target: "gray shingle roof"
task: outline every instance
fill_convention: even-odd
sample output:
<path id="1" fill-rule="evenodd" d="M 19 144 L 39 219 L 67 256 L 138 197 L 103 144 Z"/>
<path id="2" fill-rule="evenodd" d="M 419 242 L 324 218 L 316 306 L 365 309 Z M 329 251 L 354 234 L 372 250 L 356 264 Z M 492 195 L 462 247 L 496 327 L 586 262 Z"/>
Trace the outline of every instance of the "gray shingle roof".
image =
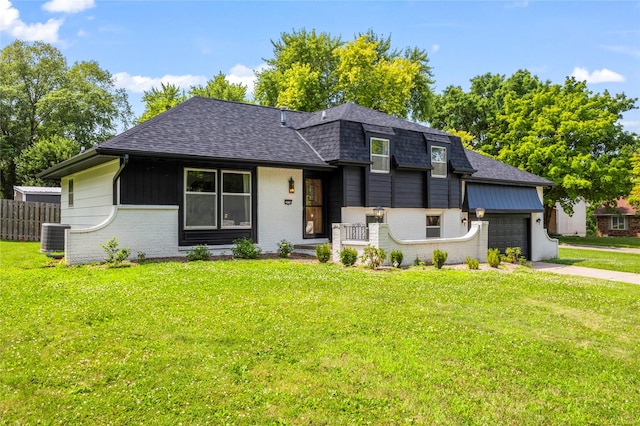
<path id="1" fill-rule="evenodd" d="M 194 157 L 243 161 L 285 165 L 299 165 L 327 167 L 326 163 L 293 128 L 281 124 L 281 113 L 279 109 L 207 98 L 194 97 L 160 115 L 127 131 L 100 145 L 97 149 L 102 155 L 115 152 L 149 154 L 179 157 Z M 287 122 L 293 124 L 306 118 L 306 113 L 287 111 Z"/>
<path id="2" fill-rule="evenodd" d="M 466 156 L 473 168 L 478 170 L 465 180 L 507 184 L 511 185 L 542 186 L 547 187 L 555 185 L 551 181 L 501 162 L 479 153 L 465 149 Z"/>

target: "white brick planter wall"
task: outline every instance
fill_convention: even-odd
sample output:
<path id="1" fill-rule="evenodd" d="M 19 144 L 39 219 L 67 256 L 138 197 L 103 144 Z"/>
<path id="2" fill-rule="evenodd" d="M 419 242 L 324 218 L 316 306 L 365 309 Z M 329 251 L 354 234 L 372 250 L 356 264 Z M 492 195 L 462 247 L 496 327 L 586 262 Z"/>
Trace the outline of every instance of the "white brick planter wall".
<path id="1" fill-rule="evenodd" d="M 105 221 L 93 227 L 77 229 L 73 228 L 66 230 L 65 249 L 65 261 L 70 265 L 104 261 L 106 251 L 100 246 L 116 236 L 120 248 L 128 248 L 131 252 L 130 258 L 135 259 L 138 252 L 143 252 L 147 258 L 186 256 L 185 252 L 178 252 L 178 206 L 151 206 L 119 205 L 112 207 L 111 213 Z"/>
<path id="2" fill-rule="evenodd" d="M 412 265 L 416 257 L 422 261 L 431 262 L 434 250 L 439 249 L 448 253 L 447 264 L 457 264 L 465 262 L 467 256 L 477 259 L 481 262 L 485 262 L 488 248 L 488 229 L 489 223 L 484 221 L 473 221 L 468 233 L 462 237 L 415 240 L 400 240 L 391 235 L 389 224 L 369 224 L 369 241 L 354 241 L 344 240 L 345 228 L 349 224 L 333 224 L 333 245 L 332 249 L 334 262 L 340 260 L 339 254 L 343 247 L 354 247 L 361 256 L 365 247 L 369 244 L 374 247 L 383 248 L 387 251 L 387 258 L 385 264 L 389 264 L 389 253 L 393 250 L 401 250 L 403 254 L 403 266 Z"/>

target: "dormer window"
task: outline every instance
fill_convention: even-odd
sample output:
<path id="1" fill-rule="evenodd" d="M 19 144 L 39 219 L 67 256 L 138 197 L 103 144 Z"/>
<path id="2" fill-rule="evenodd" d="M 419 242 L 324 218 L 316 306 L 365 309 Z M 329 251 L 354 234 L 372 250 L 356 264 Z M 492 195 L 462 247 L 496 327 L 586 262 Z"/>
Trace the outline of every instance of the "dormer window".
<path id="1" fill-rule="evenodd" d="M 374 138 L 372 137 L 370 140 L 370 148 L 371 152 L 370 157 L 372 163 L 371 166 L 371 171 L 378 173 L 388 173 L 390 169 L 389 142 L 390 143 L 388 139 Z"/>
<path id="2" fill-rule="evenodd" d="M 431 161 L 433 169 L 432 170 L 432 177 L 445 178 L 447 177 L 447 153 L 445 147 L 431 146 Z"/>

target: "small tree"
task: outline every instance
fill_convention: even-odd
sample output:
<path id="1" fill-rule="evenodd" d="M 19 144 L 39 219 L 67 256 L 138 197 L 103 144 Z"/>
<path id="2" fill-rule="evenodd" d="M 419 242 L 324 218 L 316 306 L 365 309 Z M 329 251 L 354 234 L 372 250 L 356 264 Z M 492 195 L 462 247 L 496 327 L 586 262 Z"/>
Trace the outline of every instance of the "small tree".
<path id="1" fill-rule="evenodd" d="M 119 265 L 130 256 L 130 249 L 126 248 L 120 249 L 116 237 L 114 237 L 105 243 L 100 245 L 104 250 L 106 254 L 105 261 L 108 264 L 115 266 Z"/>
<path id="2" fill-rule="evenodd" d="M 435 265 L 437 269 L 441 269 L 444 264 L 445 263 L 448 256 L 447 252 L 436 249 L 433 253 L 432 260 L 433 264 Z"/>
<path id="3" fill-rule="evenodd" d="M 384 261 L 386 257 L 386 251 L 382 248 L 378 248 L 368 245 L 364 250 L 363 254 L 361 257 L 361 261 L 366 264 L 372 269 L 378 268 Z"/>

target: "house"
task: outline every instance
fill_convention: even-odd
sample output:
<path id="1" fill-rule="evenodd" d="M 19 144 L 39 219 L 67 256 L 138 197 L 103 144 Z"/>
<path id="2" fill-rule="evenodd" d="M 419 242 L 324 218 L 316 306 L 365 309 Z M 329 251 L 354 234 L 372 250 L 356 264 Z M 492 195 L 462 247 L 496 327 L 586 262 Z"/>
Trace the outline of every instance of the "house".
<path id="1" fill-rule="evenodd" d="M 597 220 L 597 231 L 599 236 L 626 237 L 640 237 L 640 213 L 637 209 L 630 205 L 626 199 L 622 198 L 617 200 L 615 208 L 603 205 L 597 208 L 594 213 Z"/>
<path id="2" fill-rule="evenodd" d="M 556 203 L 552 210 L 550 220 L 548 225 L 548 229 L 551 234 L 554 234 L 566 236 L 574 236 L 585 237 L 587 233 L 586 231 L 587 225 L 587 203 L 584 199 L 580 198 L 572 205 L 573 211 L 571 214 L 566 213 L 560 204 L 561 203 Z"/>
<path id="3" fill-rule="evenodd" d="M 333 237 L 332 224 L 375 222 L 373 207 L 384 207 L 382 221 L 397 239 L 429 242 L 461 237 L 469 233 L 476 209 L 485 209 L 491 232 L 488 244 L 521 246 L 530 258 L 552 257 L 557 248 L 540 225 L 543 187 L 551 186 L 551 182 L 464 149 L 459 138 L 441 131 L 349 103 L 314 113 L 308 113 L 212 99 L 195 97 L 166 112 L 41 173 L 40 177 L 62 179 L 62 223 L 72 225 L 66 234 L 65 256 L 70 264 L 103 259 L 101 244 L 115 236 L 122 246 L 150 257 L 183 256 L 196 245 L 207 244 L 214 253 L 228 252 L 236 238 L 251 238 L 265 251 L 276 251 L 278 242 L 284 239 L 297 245 L 310 245 L 327 242 Z"/>
<path id="4" fill-rule="evenodd" d="M 27 186 L 14 186 L 14 200 L 19 201 L 30 201 L 60 204 L 61 196 L 61 187 L 49 187 Z"/>

